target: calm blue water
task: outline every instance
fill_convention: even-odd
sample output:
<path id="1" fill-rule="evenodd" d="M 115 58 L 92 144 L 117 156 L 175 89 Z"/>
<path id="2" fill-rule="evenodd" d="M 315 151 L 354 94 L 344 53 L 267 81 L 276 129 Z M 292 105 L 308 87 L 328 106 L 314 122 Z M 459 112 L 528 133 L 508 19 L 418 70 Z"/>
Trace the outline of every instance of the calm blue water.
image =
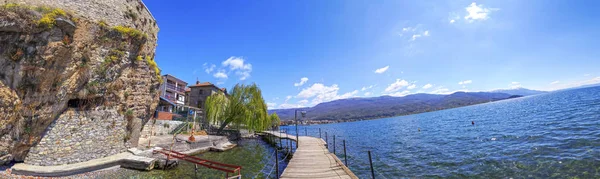
<path id="1" fill-rule="evenodd" d="M 440 177 L 457 178 L 566 178 L 574 177 L 585 178 L 600 178 L 600 87 L 563 91 L 484 104 L 414 115 L 356 122 L 307 126 L 300 126 L 300 135 L 306 132 L 310 135 L 319 137 L 318 129 L 322 129 L 322 138 L 327 131 L 330 150 L 334 149 L 332 135 L 336 135 L 336 152 L 343 162 L 342 141 L 346 139 L 348 163 L 350 169 L 361 178 L 370 178 L 370 172 L 367 151 L 372 150 L 376 178 L 401 178 L 405 177 L 434 178 Z M 471 125 L 471 121 L 475 121 L 475 125 Z M 294 128 L 287 127 L 291 132 Z"/>

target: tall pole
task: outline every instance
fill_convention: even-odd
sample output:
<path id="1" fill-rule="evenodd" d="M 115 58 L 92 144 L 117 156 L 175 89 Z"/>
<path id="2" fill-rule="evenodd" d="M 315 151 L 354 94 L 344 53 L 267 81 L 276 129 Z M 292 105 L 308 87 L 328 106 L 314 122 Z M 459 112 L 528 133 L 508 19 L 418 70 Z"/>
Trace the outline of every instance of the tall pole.
<path id="1" fill-rule="evenodd" d="M 345 140 L 343 140 L 344 158 L 345 165 L 348 166 L 347 161 L 346 149 L 346 145 Z"/>
<path id="2" fill-rule="evenodd" d="M 321 133 L 321 128 L 319 128 L 319 138 L 322 138 Z"/>
<path id="3" fill-rule="evenodd" d="M 336 150 L 336 143 L 335 145 L 336 139 L 335 141 L 336 136 L 334 134 L 333 139 L 333 153 L 335 156 Z"/>
<path id="4" fill-rule="evenodd" d="M 278 157 L 278 149 L 275 149 L 275 156 L 276 164 L 275 162 L 276 166 L 276 178 L 279 179 L 279 166 L 278 162 L 279 164 Z"/>
<path id="5" fill-rule="evenodd" d="M 298 134 L 299 133 L 298 128 L 297 112 L 297 110 L 295 110 L 295 116 L 296 132 L 296 140 L 297 138 L 296 143 L 296 148 L 298 148 L 299 137 Z"/>
<path id="6" fill-rule="evenodd" d="M 328 148 L 329 150 L 328 145 L 329 147 L 328 142 L 328 135 L 326 131 L 325 133 L 325 138 L 327 150 Z"/>
<path id="7" fill-rule="evenodd" d="M 374 169 L 373 167 L 371 155 L 371 151 L 369 149 L 368 154 L 370 166 L 372 177 L 374 179 L 375 179 Z"/>
<path id="8" fill-rule="evenodd" d="M 305 126 L 305 136 L 309 136 L 307 134 L 307 128 Z"/>

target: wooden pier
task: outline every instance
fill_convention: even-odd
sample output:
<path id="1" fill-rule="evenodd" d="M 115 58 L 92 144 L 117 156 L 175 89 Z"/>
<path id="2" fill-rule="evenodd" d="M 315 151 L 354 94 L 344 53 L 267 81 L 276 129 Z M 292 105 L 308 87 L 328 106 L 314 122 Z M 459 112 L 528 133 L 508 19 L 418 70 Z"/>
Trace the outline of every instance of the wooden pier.
<path id="1" fill-rule="evenodd" d="M 299 136 L 299 140 L 298 147 L 293 155 L 293 156 L 280 178 L 284 179 L 303 178 L 325 178 L 332 179 L 336 178 L 345 179 L 357 179 L 358 177 L 344 165 L 336 155 L 329 152 L 329 151 L 326 147 L 326 143 L 323 139 L 306 136 Z M 289 135 L 275 131 L 265 131 L 263 133 L 284 139 L 288 139 L 296 141 L 296 135 Z"/>

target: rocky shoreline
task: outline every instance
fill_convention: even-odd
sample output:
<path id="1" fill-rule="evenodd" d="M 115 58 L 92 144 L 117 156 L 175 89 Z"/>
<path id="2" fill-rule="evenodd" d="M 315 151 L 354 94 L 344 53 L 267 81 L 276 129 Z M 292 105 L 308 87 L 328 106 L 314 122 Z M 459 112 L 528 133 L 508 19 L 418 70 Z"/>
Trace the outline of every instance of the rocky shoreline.
<path id="1" fill-rule="evenodd" d="M 135 156 L 154 158 L 153 169 L 159 169 L 176 167 L 180 161 L 170 158 L 168 167 L 165 167 L 166 160 L 166 156 L 159 153 L 154 153 L 153 150 L 168 149 L 172 148 L 172 150 L 190 155 L 195 155 L 210 151 L 215 152 L 222 152 L 234 148 L 237 144 L 231 142 L 226 136 L 195 135 L 196 140 L 192 142 L 187 140 L 190 135 L 178 135 L 174 137 L 171 135 L 163 135 L 159 136 L 153 136 L 149 138 L 140 138 L 140 145 L 136 148 L 127 149 L 131 153 Z M 97 170 L 72 175 L 57 177 L 50 177 L 30 176 L 14 174 L 13 170 L 9 167 L 0 168 L 0 178 L 18 179 L 27 178 L 92 178 L 117 178 L 123 174 L 123 172 L 131 172 L 139 170 L 128 169 L 124 166 L 114 166 Z M 152 141 L 150 147 L 147 146 L 148 140 Z"/>

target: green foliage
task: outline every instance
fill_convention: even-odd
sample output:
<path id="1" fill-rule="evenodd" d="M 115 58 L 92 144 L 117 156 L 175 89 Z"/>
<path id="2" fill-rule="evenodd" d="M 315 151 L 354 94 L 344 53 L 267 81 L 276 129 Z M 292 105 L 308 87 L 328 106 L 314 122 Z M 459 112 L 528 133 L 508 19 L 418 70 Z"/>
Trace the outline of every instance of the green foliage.
<path id="1" fill-rule="evenodd" d="M 55 19 L 60 16 L 66 17 L 67 15 L 65 11 L 61 9 L 55 8 L 51 9 L 53 8 L 43 7 L 37 7 L 40 9 L 35 9 L 43 13 L 42 18 L 38 20 L 37 25 L 43 27 L 52 28 L 55 24 Z"/>
<path id="2" fill-rule="evenodd" d="M 114 31 L 118 32 L 122 35 L 138 39 L 142 39 L 147 38 L 147 34 L 144 33 L 136 29 L 130 27 L 122 26 L 116 26 L 112 28 Z"/>
<path id="3" fill-rule="evenodd" d="M 9 3 L 5 4 L 1 6 L 0 7 L 6 9 L 13 9 L 17 8 L 22 7 L 21 5 L 14 3 Z"/>
<path id="4" fill-rule="evenodd" d="M 107 23 L 103 20 L 100 20 L 98 23 L 98 25 L 102 28 L 107 28 L 108 27 Z"/>
<path id="5" fill-rule="evenodd" d="M 132 120 L 134 118 L 134 114 L 132 110 L 130 109 L 125 112 L 125 116 L 128 120 Z"/>
<path id="6" fill-rule="evenodd" d="M 136 61 L 141 62 L 143 59 L 143 57 L 141 56 L 137 56 L 136 59 Z"/>
<path id="7" fill-rule="evenodd" d="M 159 69 L 157 64 L 150 56 L 146 56 L 146 61 L 148 65 L 155 73 L 157 80 L 158 78 L 159 83 L 163 83 L 163 80 L 161 76 L 160 75 L 160 69 Z"/>
<path id="8" fill-rule="evenodd" d="M 272 120 L 267 113 L 267 106 L 262 96 L 262 92 L 256 84 L 247 85 L 237 84 L 233 89 L 229 96 L 219 93 L 208 97 L 205 103 L 207 121 L 218 121 L 222 122 L 218 132 L 220 132 L 229 124 L 242 125 L 250 130 L 259 131 L 267 129 L 272 125 Z"/>
<path id="9" fill-rule="evenodd" d="M 279 116 L 278 117 L 277 113 L 273 112 L 275 113 L 272 113 L 269 117 L 271 122 L 271 126 L 277 127 L 279 126 L 281 122 Z"/>

